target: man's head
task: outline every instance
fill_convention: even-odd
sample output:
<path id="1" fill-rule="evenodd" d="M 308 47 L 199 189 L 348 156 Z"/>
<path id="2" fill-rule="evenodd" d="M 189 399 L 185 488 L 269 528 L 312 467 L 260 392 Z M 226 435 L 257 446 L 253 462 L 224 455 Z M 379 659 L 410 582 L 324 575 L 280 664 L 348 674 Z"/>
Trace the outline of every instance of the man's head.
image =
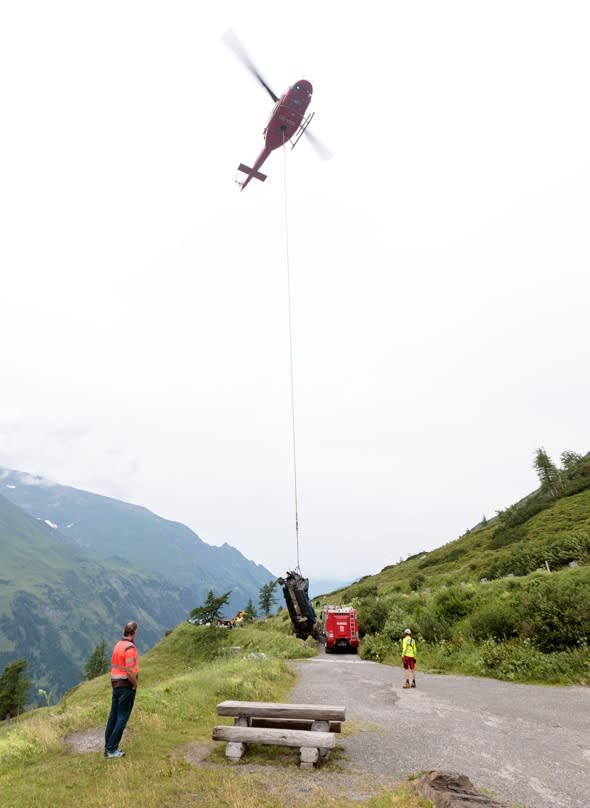
<path id="1" fill-rule="evenodd" d="M 129 621 L 124 628 L 124 636 L 129 637 L 134 636 L 137 630 L 138 626 L 137 622 L 133 621 Z"/>
<path id="2" fill-rule="evenodd" d="M 409 636 L 410 636 L 412 632 L 411 631 L 408 627 L 404 632 L 404 635 Z"/>

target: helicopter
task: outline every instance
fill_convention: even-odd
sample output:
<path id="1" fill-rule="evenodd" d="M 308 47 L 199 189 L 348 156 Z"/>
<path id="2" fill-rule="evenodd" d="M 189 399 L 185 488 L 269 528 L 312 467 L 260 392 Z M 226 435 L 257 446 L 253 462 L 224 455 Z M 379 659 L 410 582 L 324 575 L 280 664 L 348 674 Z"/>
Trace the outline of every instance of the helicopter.
<path id="1" fill-rule="evenodd" d="M 307 79 L 300 79 L 292 85 L 279 97 L 273 91 L 257 69 L 234 32 L 230 29 L 223 36 L 224 43 L 232 49 L 237 57 L 259 82 L 272 98 L 275 105 L 263 134 L 265 139 L 264 147 L 256 159 L 252 167 L 239 163 L 238 170 L 246 174 L 246 179 L 239 183 L 241 192 L 253 178 L 263 182 L 268 176 L 259 170 L 272 151 L 290 142 L 293 149 L 304 132 L 316 150 L 324 160 L 332 155 L 307 129 L 315 113 L 307 114 L 307 109 L 311 101 L 313 92 L 312 84 Z"/>

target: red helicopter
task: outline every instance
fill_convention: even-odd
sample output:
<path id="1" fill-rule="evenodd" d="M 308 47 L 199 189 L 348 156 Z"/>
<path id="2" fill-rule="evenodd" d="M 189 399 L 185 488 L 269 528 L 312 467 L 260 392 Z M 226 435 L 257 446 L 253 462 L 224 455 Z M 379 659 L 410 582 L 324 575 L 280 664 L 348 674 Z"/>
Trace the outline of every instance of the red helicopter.
<path id="1" fill-rule="evenodd" d="M 329 152 L 311 133 L 306 131 L 315 113 L 305 115 L 312 98 L 313 88 L 309 81 L 301 79 L 286 90 L 281 97 L 277 96 L 262 77 L 235 34 L 231 29 L 223 37 L 225 42 L 266 90 L 275 103 L 269 122 L 263 132 L 266 144 L 251 168 L 241 162 L 237 169 L 247 175 L 243 182 L 238 183 L 242 191 L 253 177 L 263 182 L 268 176 L 258 170 L 273 151 L 295 138 L 291 145 L 293 149 L 302 135 L 306 133 L 313 145 L 325 160 L 331 156 Z"/>

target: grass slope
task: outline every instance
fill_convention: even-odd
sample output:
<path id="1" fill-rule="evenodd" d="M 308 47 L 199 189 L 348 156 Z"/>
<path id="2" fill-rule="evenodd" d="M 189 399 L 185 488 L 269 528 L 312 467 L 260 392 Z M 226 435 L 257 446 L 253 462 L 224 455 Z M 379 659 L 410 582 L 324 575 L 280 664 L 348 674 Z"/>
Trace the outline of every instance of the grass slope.
<path id="1" fill-rule="evenodd" d="M 122 743 L 128 754 L 123 760 L 105 760 L 100 750 L 82 754 L 72 752 L 64 741 L 69 734 L 97 728 L 102 733 L 111 699 L 108 677 L 100 677 L 73 690 L 56 706 L 39 709 L 8 725 L 0 726 L 0 788 L 3 808 L 52 808 L 56 805 L 70 806 L 131 808 L 137 806 L 202 806 L 206 808 L 277 808 L 296 805 L 315 807 L 368 805 L 372 808 L 423 808 L 428 804 L 400 785 L 363 802 L 346 791 L 359 785 L 347 772 L 348 766 L 338 750 L 322 768 L 313 772 L 299 771 L 297 751 L 275 747 L 250 747 L 247 761 L 260 765 L 248 768 L 225 762 L 222 743 L 213 748 L 210 730 L 217 723 L 216 704 L 223 699 L 286 700 L 295 677 L 287 662 L 289 658 L 314 655 L 315 648 L 293 638 L 288 623 L 278 620 L 227 631 L 182 624 L 143 657 L 137 703 Z M 362 783 L 368 794 L 376 791 L 369 781 Z"/>
<path id="2" fill-rule="evenodd" d="M 348 602 L 358 607 L 360 628 L 364 635 L 360 653 L 367 658 L 399 664 L 400 640 L 405 627 L 410 626 L 419 639 L 421 664 L 442 671 L 495 676 L 505 679 L 554 683 L 588 683 L 590 679 L 590 478 L 585 457 L 584 476 L 575 477 L 573 486 L 566 481 L 556 495 L 549 496 L 541 489 L 484 524 L 480 524 L 455 541 L 433 551 L 412 556 L 321 600 Z"/>

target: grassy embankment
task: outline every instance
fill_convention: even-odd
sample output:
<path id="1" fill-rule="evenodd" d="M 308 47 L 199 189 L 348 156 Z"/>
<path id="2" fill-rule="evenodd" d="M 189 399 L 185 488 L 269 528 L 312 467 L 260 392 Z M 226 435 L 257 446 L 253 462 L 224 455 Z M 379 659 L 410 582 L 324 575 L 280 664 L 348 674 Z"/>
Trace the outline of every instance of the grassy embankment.
<path id="1" fill-rule="evenodd" d="M 400 641 L 404 628 L 410 626 L 418 640 L 418 659 L 420 669 L 494 677 L 514 681 L 553 684 L 588 684 L 590 679 L 590 487 L 548 498 L 539 491 L 491 520 L 482 522 L 458 539 L 431 552 L 418 553 L 331 596 L 326 599 L 357 606 L 362 635 L 361 654 L 366 658 L 399 665 Z M 575 481 L 578 486 L 590 482 L 590 477 Z"/>
<path id="2" fill-rule="evenodd" d="M 101 676 L 70 691 L 58 705 L 33 711 L 8 725 L 0 725 L 0 791 L 2 808 L 53 808 L 57 805 L 111 808 L 199 805 L 208 808 L 278 808 L 282 806 L 370 806 L 374 808 L 416 808 L 429 804 L 409 792 L 404 784 L 376 795 L 374 785 L 352 778 L 355 800 L 346 795 L 349 767 L 341 748 L 317 771 L 300 771 L 297 750 L 263 746 L 249 748 L 247 762 L 262 764 L 254 768 L 225 762 L 224 745 L 210 742 L 212 726 L 225 720 L 217 718 L 215 704 L 225 699 L 286 701 L 295 676 L 286 660 L 316 654 L 315 645 L 306 645 L 289 634 L 289 625 L 280 618 L 268 623 L 257 623 L 234 631 L 198 628 L 186 623 L 177 627 L 142 659 L 141 681 L 136 705 L 122 744 L 128 755 L 120 760 L 105 760 L 99 736 L 92 752 L 74 752 L 64 740 L 73 733 L 102 734 L 110 702 L 109 676 Z M 364 802 L 358 802 L 358 791 L 373 796 Z M 353 724 L 346 731 L 355 732 Z"/>

